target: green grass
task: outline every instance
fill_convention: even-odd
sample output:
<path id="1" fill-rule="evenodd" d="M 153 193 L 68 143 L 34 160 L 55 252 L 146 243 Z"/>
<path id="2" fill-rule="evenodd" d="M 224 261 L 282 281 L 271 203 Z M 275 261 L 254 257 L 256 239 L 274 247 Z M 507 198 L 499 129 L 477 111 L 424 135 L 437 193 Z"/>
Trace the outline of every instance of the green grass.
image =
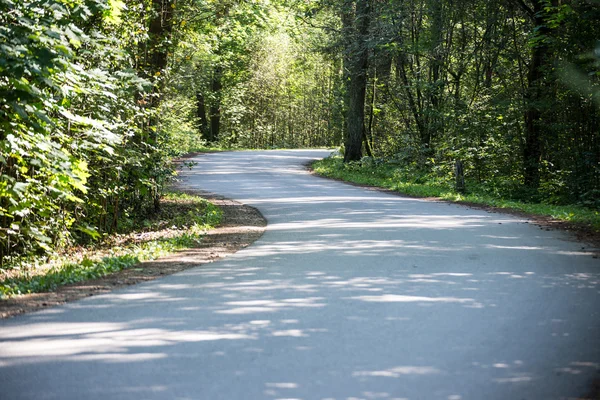
<path id="1" fill-rule="evenodd" d="M 539 203 L 528 203 L 495 197 L 488 194 L 478 192 L 474 190 L 466 194 L 457 193 L 450 184 L 446 184 L 425 179 L 426 183 L 414 183 L 402 179 L 402 174 L 398 174 L 398 168 L 389 164 L 373 165 L 361 165 L 355 164 L 345 165 L 340 157 L 330 157 L 312 164 L 313 170 L 319 175 L 355 183 L 389 189 L 406 195 L 418 197 L 433 197 L 453 202 L 471 203 L 518 211 L 540 216 L 551 217 L 557 220 L 566 221 L 592 227 L 595 231 L 600 231 L 600 212 L 576 205 L 554 205 Z"/>
<path id="2" fill-rule="evenodd" d="M 163 197 L 163 210 L 153 218 L 131 228 L 130 236 L 146 232 L 169 232 L 165 236 L 155 240 L 139 241 L 127 244 L 105 244 L 100 248 L 88 248 L 73 261 L 75 257 L 63 256 L 54 260 L 53 267 L 41 271 L 33 265 L 29 267 L 21 267 L 18 275 L 0 282 L 0 298 L 7 298 L 17 295 L 53 291 L 59 286 L 102 277 L 134 266 L 143 261 L 155 259 L 181 249 L 194 247 L 201 241 L 206 231 L 219 223 L 223 212 L 216 206 L 197 196 L 179 193 L 169 193 Z M 115 236 L 107 240 L 115 242 Z"/>

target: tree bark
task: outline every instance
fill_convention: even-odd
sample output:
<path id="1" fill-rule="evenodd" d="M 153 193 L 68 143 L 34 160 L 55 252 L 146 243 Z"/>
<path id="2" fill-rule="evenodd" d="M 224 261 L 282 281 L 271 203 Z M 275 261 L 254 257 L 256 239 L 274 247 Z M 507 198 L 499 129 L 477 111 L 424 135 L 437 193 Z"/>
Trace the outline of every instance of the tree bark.
<path id="1" fill-rule="evenodd" d="M 173 15 L 175 0 L 152 0 L 152 15 L 149 22 L 145 62 L 143 73 L 147 74 L 149 78 L 154 80 L 154 95 L 150 97 L 147 106 L 152 109 L 157 109 L 162 99 L 162 95 L 164 91 L 164 79 L 161 79 L 168 64 L 168 59 L 173 29 Z M 157 134 L 158 116 L 156 112 L 153 117 L 148 120 L 148 139 L 151 144 L 156 145 L 158 139 Z M 154 211 L 158 212 L 160 208 L 160 190 L 161 184 L 158 177 L 154 175 L 155 184 L 152 189 L 152 198 Z"/>
<path id="2" fill-rule="evenodd" d="M 210 130 L 209 141 L 214 142 L 219 140 L 220 127 L 221 113 L 220 105 L 220 101 L 222 86 L 222 71 L 221 67 L 215 67 L 215 68 L 211 85 L 211 89 L 215 98 L 213 102 L 210 107 Z"/>
<path id="3" fill-rule="evenodd" d="M 364 130 L 366 88 L 367 84 L 368 53 L 367 38 L 369 26 L 370 9 L 368 0 L 356 0 L 356 12 L 354 20 L 354 40 L 347 50 L 349 51 L 347 68 L 349 76 L 348 88 L 347 133 L 345 148 L 344 162 L 355 161 L 360 160 L 362 156 L 362 146 Z"/>
<path id="4" fill-rule="evenodd" d="M 443 4 L 442 0 L 430 0 L 429 7 L 431 22 L 431 35 L 432 41 L 430 51 L 430 57 L 431 59 L 429 67 L 430 71 L 429 82 L 429 101 L 431 105 L 431 110 L 428 114 L 425 129 L 421 131 L 421 145 L 429 152 L 431 152 L 432 139 L 435 134 L 443 136 L 441 120 L 440 116 L 441 112 L 441 94 L 443 90 L 441 78 L 441 71 L 443 64 L 443 41 L 444 35 Z"/>
<path id="5" fill-rule="evenodd" d="M 375 117 L 376 99 L 377 93 L 377 89 L 376 91 L 378 81 L 377 70 L 375 67 L 374 69 L 372 80 L 372 87 L 370 103 L 369 110 L 368 127 L 364 131 L 364 135 L 365 151 L 369 157 L 373 157 L 373 151 L 372 149 L 374 141 L 374 136 L 373 129 Z"/>
<path id="6" fill-rule="evenodd" d="M 149 38 L 147 48 L 146 62 L 149 74 L 152 79 L 162 73 L 167 66 L 168 59 L 169 41 L 172 35 L 173 27 L 173 12 L 174 0 L 152 0 L 152 5 L 153 15 L 150 20 L 148 29 Z M 159 99 L 154 101 L 158 103 Z"/>
<path id="7" fill-rule="evenodd" d="M 203 138 L 208 139 L 208 135 L 210 134 L 206 110 L 206 106 L 205 99 L 202 93 L 196 93 L 196 107 L 197 105 L 196 115 L 198 122 L 198 129 Z"/>
<path id="8" fill-rule="evenodd" d="M 540 184 L 540 170 L 542 151 L 542 135 L 543 101 L 547 100 L 545 95 L 546 91 L 548 70 L 551 66 L 551 51 L 543 37 L 548 34 L 549 30 L 546 25 L 544 9 L 545 0 L 534 0 L 530 15 L 533 20 L 534 26 L 541 40 L 537 40 L 532 49 L 531 59 L 528 74 L 528 85 L 525 95 L 526 104 L 525 117 L 525 144 L 523 152 L 523 164 L 524 185 L 530 189 L 537 190 Z"/>

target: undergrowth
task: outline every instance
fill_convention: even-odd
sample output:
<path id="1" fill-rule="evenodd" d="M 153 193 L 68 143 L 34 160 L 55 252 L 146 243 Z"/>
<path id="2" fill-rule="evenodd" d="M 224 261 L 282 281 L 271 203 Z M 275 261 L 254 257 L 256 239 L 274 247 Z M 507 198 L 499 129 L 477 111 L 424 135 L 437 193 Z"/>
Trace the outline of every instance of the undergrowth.
<path id="1" fill-rule="evenodd" d="M 463 194 L 455 191 L 451 179 L 442 179 L 432 176 L 414 174 L 408 175 L 395 165 L 387 163 L 377 163 L 369 162 L 344 164 L 340 157 L 330 157 L 325 159 L 314 162 L 311 167 L 319 175 L 351 182 L 389 189 L 406 195 L 418 197 L 432 197 L 454 202 L 470 203 L 495 207 L 519 211 L 536 215 L 551 217 L 557 220 L 571 222 L 592 227 L 595 231 L 600 231 L 600 215 L 598 211 L 577 205 L 556 205 L 541 203 L 531 203 L 490 195 L 485 187 L 467 181 L 467 192 Z"/>
<path id="2" fill-rule="evenodd" d="M 48 263 L 31 262 L 27 264 L 22 264 L 9 270 L 0 271 L 0 276 L 7 277 L 0 281 L 0 298 L 7 298 L 17 295 L 53 291 L 59 286 L 102 277 L 134 266 L 143 261 L 155 259 L 181 249 L 193 247 L 199 243 L 207 230 L 217 225 L 221 220 L 222 212 L 217 206 L 197 196 L 179 193 L 170 193 L 163 196 L 161 211 L 149 219 L 131 224 L 127 233 L 107 237 L 104 241 L 85 248 L 73 249 L 67 253 L 57 255 Z"/>

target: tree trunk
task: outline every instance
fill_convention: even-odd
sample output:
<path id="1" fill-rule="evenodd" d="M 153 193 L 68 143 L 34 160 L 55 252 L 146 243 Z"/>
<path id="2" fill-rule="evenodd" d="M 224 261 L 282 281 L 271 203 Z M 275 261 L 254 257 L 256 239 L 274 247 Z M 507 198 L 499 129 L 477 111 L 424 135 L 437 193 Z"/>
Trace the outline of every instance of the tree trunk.
<path id="1" fill-rule="evenodd" d="M 198 122 L 198 129 L 203 138 L 208 139 L 208 135 L 210 134 L 209 129 L 208 121 L 206 111 L 206 106 L 205 99 L 202 93 L 196 93 L 196 106 L 197 104 L 196 114 Z"/>
<path id="2" fill-rule="evenodd" d="M 153 14 L 148 27 L 148 42 L 146 50 L 146 69 L 144 72 L 148 74 L 151 79 L 155 79 L 154 86 L 154 95 L 149 97 L 148 108 L 157 109 L 162 99 L 162 95 L 164 91 L 164 72 L 168 64 L 168 58 L 173 29 L 173 13 L 175 0 L 152 0 L 152 6 Z M 160 190 L 162 185 L 160 176 L 153 176 L 154 185 L 151 191 L 154 212 L 158 212 L 160 208 Z M 156 129 L 158 124 L 158 116 L 155 112 L 148 122 L 148 139 L 151 144 L 156 145 L 158 140 L 158 130 Z"/>
<path id="3" fill-rule="evenodd" d="M 431 105 L 431 109 L 427 117 L 427 122 L 425 128 L 421 133 L 421 144 L 430 154 L 433 134 L 443 136 L 442 129 L 443 129 L 440 116 L 441 112 L 441 94 L 443 90 L 441 78 L 441 70 L 443 66 L 443 42 L 444 35 L 443 8 L 443 4 L 442 0 L 430 0 L 429 9 L 431 20 L 431 36 L 432 40 L 430 52 L 431 61 L 429 67 L 430 71 L 429 82 L 429 101 Z"/>
<path id="4" fill-rule="evenodd" d="M 378 81 L 377 70 L 378 69 L 374 68 L 373 77 L 372 88 L 369 111 L 368 126 L 365 130 L 364 138 L 365 148 L 366 153 L 369 157 L 373 157 L 373 152 L 372 148 L 374 143 L 374 135 L 373 130 L 375 115 L 376 102 L 377 90 L 376 91 Z"/>
<path id="5" fill-rule="evenodd" d="M 542 134 L 543 102 L 547 100 L 545 95 L 547 86 L 548 70 L 551 66 L 551 51 L 543 37 L 548 34 L 549 30 L 546 25 L 544 9 L 545 0 L 534 0 L 531 12 L 531 17 L 540 40 L 536 41 L 532 49 L 531 59 L 528 74 L 528 85 L 525 95 L 526 104 L 525 117 L 525 143 L 523 155 L 524 166 L 524 185 L 530 189 L 537 190 L 540 184 L 540 169 L 542 150 Z"/>
<path id="6" fill-rule="evenodd" d="M 153 78 L 160 75 L 167 66 L 169 45 L 173 29 L 173 10 L 174 0 L 152 0 L 152 5 L 153 15 L 150 21 L 148 29 L 148 34 L 149 38 L 147 46 L 146 63 L 148 69 L 147 73 Z M 154 105 L 160 101 L 160 97 L 156 100 L 152 100 Z"/>
<path id="7" fill-rule="evenodd" d="M 221 67 L 215 67 L 215 68 L 211 85 L 211 89 L 215 98 L 213 102 L 210 107 L 210 130 L 209 141 L 213 142 L 217 142 L 219 140 L 220 126 L 221 115 L 220 112 L 220 101 L 222 86 L 222 71 Z"/>
<path id="8" fill-rule="evenodd" d="M 354 38 L 353 42 L 348 49 L 348 66 L 347 66 L 349 77 L 348 87 L 347 134 L 345 146 L 345 151 L 344 162 L 355 161 L 359 160 L 362 156 L 362 146 L 364 130 L 366 88 L 367 84 L 368 50 L 366 41 L 369 27 L 369 17 L 370 9 L 368 0 L 356 0 L 356 12 L 354 20 Z"/>
<path id="9" fill-rule="evenodd" d="M 534 103 L 542 98 L 539 93 L 541 84 L 540 80 L 543 76 L 540 69 L 543 65 L 543 57 L 545 52 L 539 48 L 535 48 L 533 51 L 530 69 L 528 75 L 528 88 L 526 94 L 527 108 L 525 112 L 525 144 L 523 158 L 524 156 L 524 182 L 525 186 L 533 189 L 539 188 L 540 178 L 540 170 L 541 147 L 540 126 L 542 115 L 540 108 Z"/>
<path id="10" fill-rule="evenodd" d="M 373 157 L 373 153 L 371 144 L 367 135 L 365 129 L 363 129 L 363 140 L 365 148 L 365 151 L 368 157 Z"/>

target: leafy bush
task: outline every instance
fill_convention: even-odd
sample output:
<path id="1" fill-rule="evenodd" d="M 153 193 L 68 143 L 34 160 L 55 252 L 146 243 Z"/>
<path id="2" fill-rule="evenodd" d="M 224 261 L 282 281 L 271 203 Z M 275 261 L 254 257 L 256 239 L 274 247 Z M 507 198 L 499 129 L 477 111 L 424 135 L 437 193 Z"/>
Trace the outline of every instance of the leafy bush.
<path id="1" fill-rule="evenodd" d="M 25 258 L 46 255 L 67 244 L 98 239 L 104 234 L 119 230 L 119 224 L 130 218 L 140 218 L 156 209 L 161 189 L 173 174 L 168 162 L 170 151 L 160 146 L 161 134 L 156 125 L 156 108 L 150 100 L 156 97 L 155 84 L 135 59 L 148 22 L 133 11 L 120 13 L 115 8 L 116 2 L 107 3 L 101 0 L 0 0 L 0 267 L 18 263 Z M 126 32 L 143 32 L 140 36 Z"/>
<path id="2" fill-rule="evenodd" d="M 137 242 L 126 245 L 113 245 L 109 247 L 108 255 L 100 258 L 96 257 L 93 248 L 86 252 L 81 261 L 74 261 L 67 257 L 57 260 L 54 267 L 47 270 L 42 270 L 38 267 L 22 268 L 16 276 L 0 282 L 0 298 L 22 294 L 52 291 L 59 286 L 91 279 L 95 279 L 133 266 L 144 260 L 152 260 L 179 249 L 194 247 L 199 243 L 207 230 L 221 222 L 222 211 L 216 206 L 196 196 L 178 193 L 170 193 L 164 196 L 165 204 L 165 209 L 151 219 L 132 227 L 129 233 L 150 232 L 158 233 L 175 229 L 176 233 L 159 239 Z M 183 210 L 187 212 L 179 213 Z"/>
<path id="3" fill-rule="evenodd" d="M 364 163 L 358 162 L 344 164 L 341 157 L 331 157 L 315 162 L 312 166 L 315 172 L 324 176 L 352 182 L 390 189 L 408 195 L 420 197 L 435 197 L 450 201 L 466 202 L 516 210 L 539 215 L 548 216 L 560 220 L 584 224 L 600 231 L 600 212 L 590 208 L 573 205 L 567 205 L 563 206 L 544 203 L 535 203 L 519 201 L 512 198 L 501 196 L 498 188 L 502 181 L 495 182 L 495 186 L 485 182 L 479 183 L 472 181 L 467 183 L 468 190 L 466 194 L 457 193 L 450 181 L 433 173 L 415 173 L 414 166 L 401 165 L 397 159 L 392 161 L 376 165 L 371 162 Z M 514 183 L 509 181 L 506 185 L 510 186 Z"/>

